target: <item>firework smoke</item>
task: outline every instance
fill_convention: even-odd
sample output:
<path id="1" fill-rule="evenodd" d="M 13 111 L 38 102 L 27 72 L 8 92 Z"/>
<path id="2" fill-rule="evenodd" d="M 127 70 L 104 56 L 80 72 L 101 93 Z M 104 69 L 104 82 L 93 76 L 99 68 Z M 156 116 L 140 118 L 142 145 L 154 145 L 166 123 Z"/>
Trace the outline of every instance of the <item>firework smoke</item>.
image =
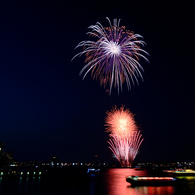
<path id="1" fill-rule="evenodd" d="M 138 152 L 140 146 L 143 140 L 140 130 L 138 130 L 137 126 L 134 119 L 134 115 L 127 109 L 125 110 L 122 106 L 119 110 L 116 106 L 111 112 L 107 112 L 107 115 L 105 121 L 106 131 L 111 134 L 109 134 L 110 138 L 108 142 L 110 146 L 109 147 L 113 153 L 114 157 L 119 161 L 122 167 L 130 167 Z"/>
<path id="2" fill-rule="evenodd" d="M 86 34 L 88 34 L 98 39 L 95 41 L 83 41 L 78 44 L 75 48 L 83 47 L 83 51 L 74 56 L 73 59 L 78 56 L 85 54 L 86 58 L 86 64 L 80 72 L 80 75 L 84 73 L 83 80 L 90 71 L 93 79 L 99 79 L 101 85 L 105 87 L 108 85 L 110 89 L 110 94 L 113 86 L 117 88 L 119 93 L 120 88 L 122 92 L 122 84 L 126 81 L 128 89 L 131 89 L 131 85 L 137 83 L 138 85 L 138 80 L 139 76 L 143 80 L 142 74 L 143 68 L 139 62 L 139 58 L 141 57 L 148 61 L 144 54 L 149 54 L 139 46 L 145 46 L 145 42 L 141 40 L 142 36 L 138 34 L 134 34 L 132 31 L 126 30 L 124 26 L 119 27 L 120 20 L 114 19 L 113 26 L 110 21 L 108 17 L 107 19 L 111 27 L 104 27 L 98 22 L 94 25 L 87 27 L 92 30 Z"/>

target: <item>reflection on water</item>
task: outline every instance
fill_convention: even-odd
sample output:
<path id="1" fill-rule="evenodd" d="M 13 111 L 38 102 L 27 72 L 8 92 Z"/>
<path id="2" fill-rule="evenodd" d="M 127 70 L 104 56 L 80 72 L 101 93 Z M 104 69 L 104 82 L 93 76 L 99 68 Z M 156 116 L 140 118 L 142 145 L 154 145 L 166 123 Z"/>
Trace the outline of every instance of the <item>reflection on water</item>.
<path id="1" fill-rule="evenodd" d="M 184 181 L 181 185 L 175 186 L 145 186 L 131 187 L 130 183 L 126 182 L 126 177 L 130 175 L 137 175 L 139 176 L 148 175 L 148 171 L 144 170 L 137 171 L 133 169 L 126 168 L 113 169 L 109 169 L 103 170 L 97 175 L 88 175 L 85 173 L 74 173 L 70 172 L 62 176 L 34 177 L 0 177 L 0 195 L 46 195 L 44 194 L 51 195 L 49 194 L 56 195 L 60 194 L 71 195 L 129 195 L 186 195 L 195 195 L 195 177 L 186 177 Z"/>
<path id="2" fill-rule="evenodd" d="M 38 195 L 39 193 L 40 177 L 29 177 L 31 178 L 25 177 L 3 177 L 5 178 L 0 178 L 0 194 L 16 195 L 17 194 L 31 194 Z"/>
<path id="3" fill-rule="evenodd" d="M 127 195 L 171 195 L 175 193 L 175 190 L 173 186 L 145 186 L 131 187 L 131 184 L 127 183 L 125 179 L 127 176 L 132 175 L 136 175 L 140 176 L 149 174 L 145 170 L 137 171 L 136 170 L 127 168 L 128 169 L 109 169 L 107 173 L 108 180 L 108 194 L 111 195 L 122 195 L 120 194 Z"/>

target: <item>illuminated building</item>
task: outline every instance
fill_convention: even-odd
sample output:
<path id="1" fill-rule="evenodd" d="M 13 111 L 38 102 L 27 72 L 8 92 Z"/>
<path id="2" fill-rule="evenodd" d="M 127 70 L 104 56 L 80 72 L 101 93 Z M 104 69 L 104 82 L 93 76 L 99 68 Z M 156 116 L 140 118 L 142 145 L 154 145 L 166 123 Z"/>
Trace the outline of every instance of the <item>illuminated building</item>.
<path id="1" fill-rule="evenodd" d="M 0 143 L 0 157 L 4 154 L 3 149 L 5 144 L 1 142 Z"/>

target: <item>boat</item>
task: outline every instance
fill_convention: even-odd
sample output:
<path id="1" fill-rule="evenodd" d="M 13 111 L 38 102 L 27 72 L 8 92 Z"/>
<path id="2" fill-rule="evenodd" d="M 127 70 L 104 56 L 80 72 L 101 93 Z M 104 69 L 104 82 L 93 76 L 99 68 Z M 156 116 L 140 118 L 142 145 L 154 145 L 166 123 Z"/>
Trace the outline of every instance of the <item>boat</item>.
<path id="1" fill-rule="evenodd" d="M 88 168 L 87 171 L 88 174 L 95 174 L 100 172 L 100 169 L 96 169 L 92 167 L 90 168 Z"/>
<path id="2" fill-rule="evenodd" d="M 135 166 L 134 170 L 144 170 L 144 168 L 140 166 Z"/>
<path id="3" fill-rule="evenodd" d="M 173 177 L 166 177 L 168 176 L 162 177 L 158 177 L 154 176 L 156 177 L 144 176 L 128 176 L 126 179 L 127 182 L 131 183 L 132 186 L 153 186 L 157 185 L 158 186 L 165 185 L 169 186 L 170 185 L 175 185 L 177 182 L 179 180 Z"/>
<path id="4" fill-rule="evenodd" d="M 195 176 L 195 171 L 191 169 L 177 169 L 173 170 L 163 170 L 163 172 L 170 174 L 174 176 Z"/>

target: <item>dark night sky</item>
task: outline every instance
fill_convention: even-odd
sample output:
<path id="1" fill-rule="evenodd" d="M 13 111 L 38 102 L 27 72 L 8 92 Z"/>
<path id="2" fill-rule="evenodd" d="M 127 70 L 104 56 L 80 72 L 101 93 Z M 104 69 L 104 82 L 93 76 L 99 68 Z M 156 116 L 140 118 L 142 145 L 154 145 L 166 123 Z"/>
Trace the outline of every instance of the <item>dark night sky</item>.
<path id="1" fill-rule="evenodd" d="M 60 160 L 69 162 L 78 161 L 91 161 L 97 153 L 101 161 L 112 161 L 112 155 L 107 143 L 108 135 L 104 131 L 104 124 L 105 112 L 115 105 L 119 106 L 124 105 L 136 114 L 135 118 L 143 134 L 144 140 L 136 160 L 147 161 L 165 160 L 172 161 L 195 161 L 195 151 L 193 145 L 195 138 L 194 111 L 195 107 L 194 100 L 195 96 L 194 89 L 194 26 L 193 3 L 173 3 L 167 3 L 163 1 L 156 1 L 156 5 L 149 1 L 121 1 L 109 3 L 105 1 L 88 2 L 84 1 L 67 3 L 67 1 L 6 1 L 0 2 L 0 113 L 0 141 L 5 143 L 5 151 L 14 150 L 14 157 L 20 161 L 27 160 L 47 161 L 51 156 L 57 156 Z M 143 83 L 140 79 L 140 85 L 133 87 L 131 91 L 125 90 L 118 95 L 114 90 L 112 95 L 108 96 L 103 88 L 89 76 L 84 80 L 79 76 L 79 72 L 84 65 L 84 57 L 78 58 L 71 62 L 71 58 L 82 49 L 73 50 L 75 46 L 82 40 L 90 39 L 86 34 L 88 26 L 99 21 L 104 26 L 109 26 L 106 17 L 111 19 L 120 18 L 122 24 L 128 29 L 142 35 L 147 45 L 144 49 L 150 53 L 150 65 L 146 61 L 141 61 L 145 71 Z"/>

